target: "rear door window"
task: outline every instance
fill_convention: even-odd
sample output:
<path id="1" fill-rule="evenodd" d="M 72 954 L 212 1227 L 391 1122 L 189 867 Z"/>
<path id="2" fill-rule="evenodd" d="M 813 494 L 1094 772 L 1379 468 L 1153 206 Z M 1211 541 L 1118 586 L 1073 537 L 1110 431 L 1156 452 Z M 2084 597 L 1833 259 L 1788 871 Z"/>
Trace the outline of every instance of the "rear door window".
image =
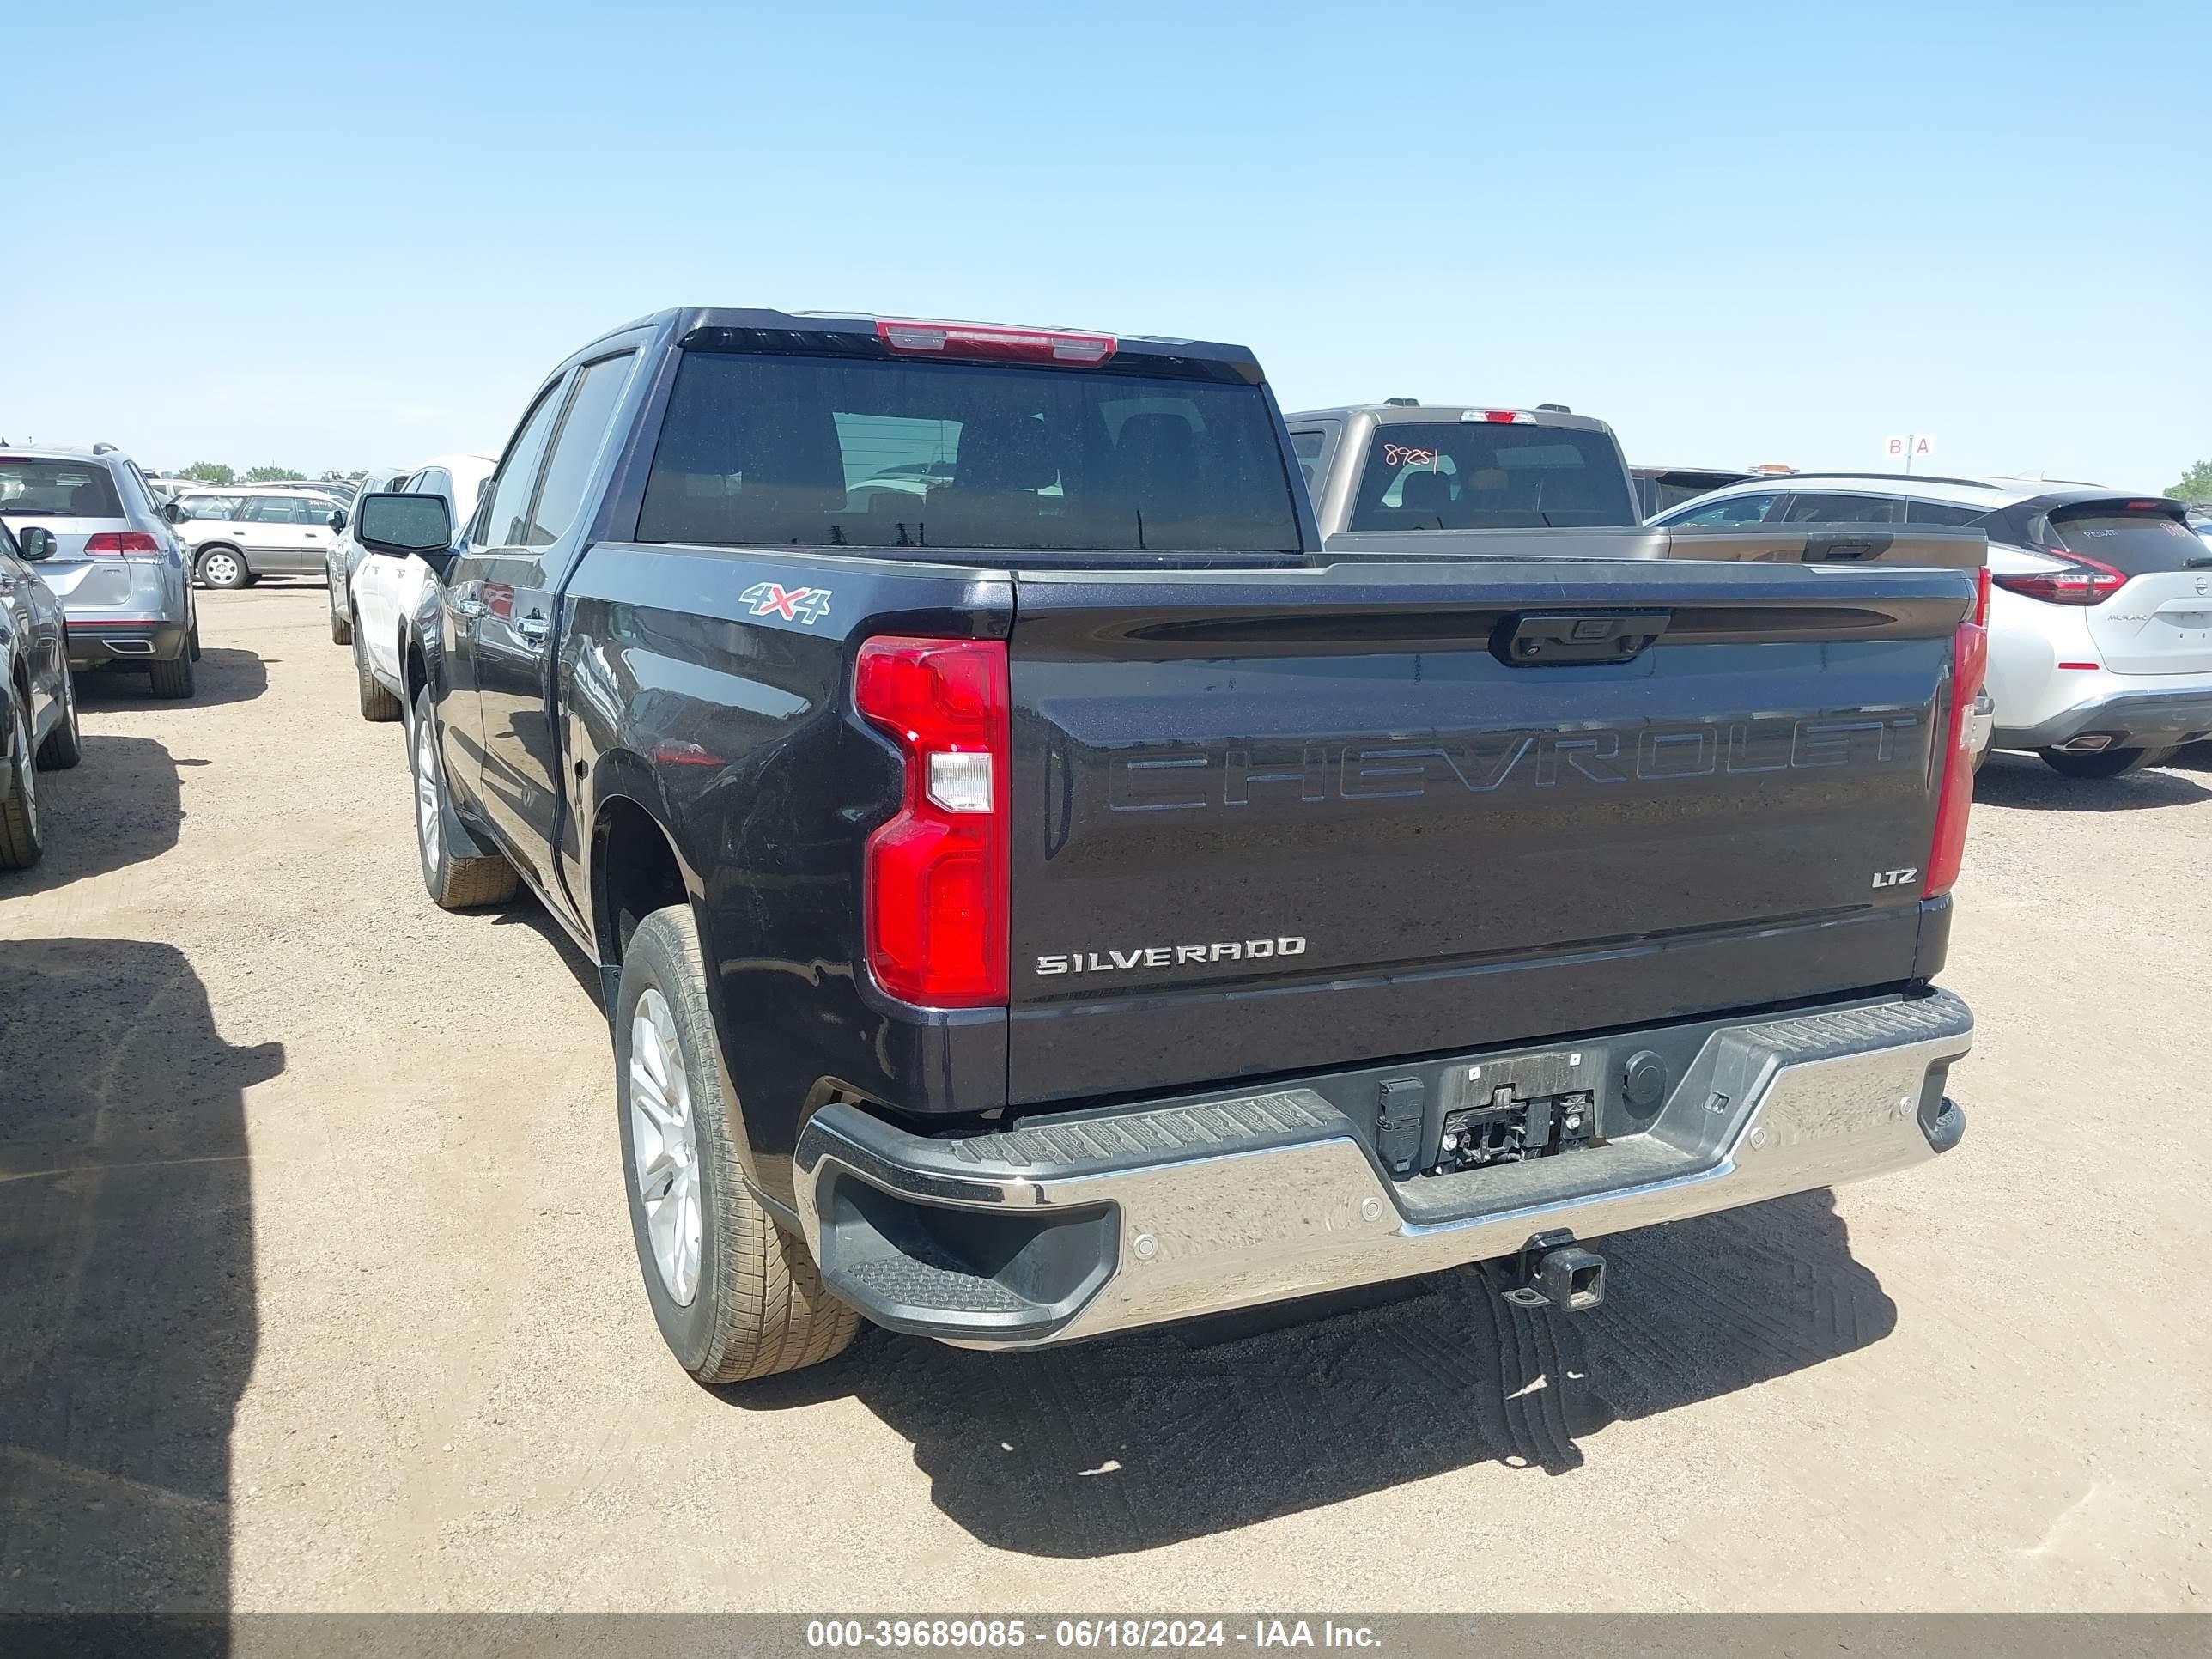
<path id="1" fill-rule="evenodd" d="M 1458 422 L 1391 422 L 1376 428 L 1346 527 L 1352 531 L 1634 526 L 1640 521 L 1619 448 L 1604 432 L 1519 424 Z"/>
<path id="2" fill-rule="evenodd" d="M 2199 560 L 2212 560 L 2212 550 L 2180 520 L 2151 507 L 2132 508 L 2116 503 L 2093 503 L 2076 507 L 2053 508 L 2049 514 L 2050 528 L 2064 549 L 2116 568 L 2130 576 L 2183 569 Z"/>
<path id="3" fill-rule="evenodd" d="M 1782 498 L 1783 492 L 1771 491 L 1732 496 L 1664 520 L 1666 527 L 1708 527 L 1745 525 L 1760 522 Z"/>
<path id="4" fill-rule="evenodd" d="M 1989 509 L 1947 503 L 1914 501 L 1908 505 L 1907 521 L 1913 524 L 1947 527 L 1971 527 L 1982 525 L 1990 516 Z"/>
<path id="5" fill-rule="evenodd" d="M 1901 522 L 1904 518 L 1904 502 L 1895 498 L 1841 493 L 1799 493 L 1792 498 L 1783 521 L 1793 524 L 1808 522 L 1869 524 Z"/>

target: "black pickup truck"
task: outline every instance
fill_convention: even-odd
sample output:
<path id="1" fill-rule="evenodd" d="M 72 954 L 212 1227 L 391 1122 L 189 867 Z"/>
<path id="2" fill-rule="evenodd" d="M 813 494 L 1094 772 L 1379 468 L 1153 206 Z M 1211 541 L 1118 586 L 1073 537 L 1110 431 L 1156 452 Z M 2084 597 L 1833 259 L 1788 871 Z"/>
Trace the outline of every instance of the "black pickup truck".
<path id="1" fill-rule="evenodd" d="M 435 497 L 368 495 L 356 520 L 365 546 L 429 560 L 441 580 L 406 661 L 422 874 L 448 908 L 503 902 L 526 882 L 599 966 L 611 1030 L 626 1180 L 646 1287 L 669 1346 L 699 1379 L 749 1378 L 825 1359 L 869 1320 L 971 1346 L 1033 1346 L 1490 1261 L 1526 1304 L 1583 1307 L 1603 1293 L 1594 1237 L 1910 1166 L 1960 1139 L 1945 1078 L 1972 1040 L 1968 1010 L 1937 988 L 1971 790 L 1960 720 L 1981 672 L 1975 573 L 1887 564 L 1325 553 L 1282 416 L 1248 350 L 1194 341 L 758 310 L 684 309 L 617 329 L 562 363 L 532 402 L 468 526 Z"/>

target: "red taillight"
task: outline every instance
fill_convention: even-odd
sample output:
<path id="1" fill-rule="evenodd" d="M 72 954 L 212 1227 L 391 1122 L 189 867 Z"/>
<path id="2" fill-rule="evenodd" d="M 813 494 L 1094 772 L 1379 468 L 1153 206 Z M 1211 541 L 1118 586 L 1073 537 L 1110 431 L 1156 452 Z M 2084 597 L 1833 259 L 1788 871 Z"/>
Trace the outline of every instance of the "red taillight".
<path id="1" fill-rule="evenodd" d="M 917 319 L 878 319 L 876 324 L 877 337 L 894 352 L 1008 361 L 1050 362 L 1072 367 L 1091 367 L 1103 363 L 1114 355 L 1119 343 L 1115 336 L 1088 331 L 1024 328 Z"/>
<path id="2" fill-rule="evenodd" d="M 1962 862 L 1972 794 L 1973 773 L 1966 727 L 1967 716 L 1983 684 L 1987 663 L 1988 630 L 1978 622 L 1967 622 L 1955 630 L 1946 744 L 1940 762 L 1942 768 L 1936 825 L 1923 888 L 1924 898 L 1947 894 L 1955 881 Z"/>
<path id="3" fill-rule="evenodd" d="M 146 532 L 96 532 L 87 538 L 82 551 L 88 556 L 136 557 L 158 557 L 161 550 L 155 537 Z"/>
<path id="4" fill-rule="evenodd" d="M 1988 625 L 1992 582 L 1991 574 L 1985 564 L 1978 569 L 1976 605 L 1972 620 L 1985 629 Z"/>
<path id="5" fill-rule="evenodd" d="M 1463 421 L 1492 423 L 1534 423 L 1534 417 L 1526 412 L 1519 410 L 1491 409 L 1468 411 L 1462 417 Z"/>
<path id="6" fill-rule="evenodd" d="M 864 901 L 868 963 L 878 985 L 901 1000 L 938 1007 L 1001 1005 L 1008 1000 L 1010 692 L 1006 645 L 999 641 L 954 641 L 885 636 L 865 641 L 857 657 L 854 697 L 860 713 L 897 741 L 905 762 L 905 793 L 899 811 L 870 837 L 865 854 Z"/>
<path id="7" fill-rule="evenodd" d="M 2128 574 L 2112 567 L 2077 553 L 2050 550 L 2050 556 L 2068 559 L 2069 566 L 2055 571 L 1995 575 L 1994 584 L 2013 592 L 2047 603 L 2081 606 L 2097 605 L 2121 589 L 2129 580 Z"/>

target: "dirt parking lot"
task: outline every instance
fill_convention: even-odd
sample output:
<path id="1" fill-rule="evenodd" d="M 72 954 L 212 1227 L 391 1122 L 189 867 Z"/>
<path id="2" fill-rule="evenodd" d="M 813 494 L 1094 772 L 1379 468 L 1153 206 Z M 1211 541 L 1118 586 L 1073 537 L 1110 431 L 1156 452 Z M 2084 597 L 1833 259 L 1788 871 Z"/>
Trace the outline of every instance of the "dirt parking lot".
<path id="1" fill-rule="evenodd" d="M 618 1170 L 609 1050 L 586 966 L 527 901 L 491 915 L 439 913 L 417 878 L 400 728 L 357 719 L 349 653 L 328 643 L 322 590 L 298 586 L 201 596 L 206 653 L 192 703 L 152 702 L 137 677 L 84 681 L 84 765 L 49 781 L 51 854 L 29 877 L 0 878 L 0 1608 L 787 1610 L 2202 1609 L 2212 1604 L 2212 1294 L 2207 1291 L 2212 755 L 2106 785 L 2063 781 L 2034 761 L 2000 757 L 1982 776 L 1948 980 L 1978 1012 L 1976 1053 L 1952 1075 L 1970 1130 L 1957 1153 L 1907 1176 L 1613 1241 L 1607 1304 L 1575 1320 L 1509 1311 L 1472 1273 L 1328 1322 L 1211 1341 L 1168 1334 L 1037 1357 L 990 1357 L 872 1331 L 830 1367 L 756 1386 L 702 1391 L 666 1357 L 638 1285 Z"/>

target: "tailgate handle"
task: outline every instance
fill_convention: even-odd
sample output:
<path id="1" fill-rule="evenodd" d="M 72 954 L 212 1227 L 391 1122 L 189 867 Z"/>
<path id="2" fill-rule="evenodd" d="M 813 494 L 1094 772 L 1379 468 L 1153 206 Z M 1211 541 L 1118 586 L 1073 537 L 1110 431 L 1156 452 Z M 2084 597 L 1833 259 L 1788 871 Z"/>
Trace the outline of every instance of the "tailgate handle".
<path id="1" fill-rule="evenodd" d="M 1493 641 L 1492 652 L 1510 666 L 1626 662 L 1634 658 L 1666 630 L 1670 617 L 1667 612 L 1583 613 L 1525 614 L 1504 618 Z"/>
<path id="2" fill-rule="evenodd" d="M 1891 534 L 1877 532 L 1840 536 L 1808 534 L 1802 556 L 1803 562 L 1847 562 L 1875 559 L 1890 550 L 1895 538 Z"/>

